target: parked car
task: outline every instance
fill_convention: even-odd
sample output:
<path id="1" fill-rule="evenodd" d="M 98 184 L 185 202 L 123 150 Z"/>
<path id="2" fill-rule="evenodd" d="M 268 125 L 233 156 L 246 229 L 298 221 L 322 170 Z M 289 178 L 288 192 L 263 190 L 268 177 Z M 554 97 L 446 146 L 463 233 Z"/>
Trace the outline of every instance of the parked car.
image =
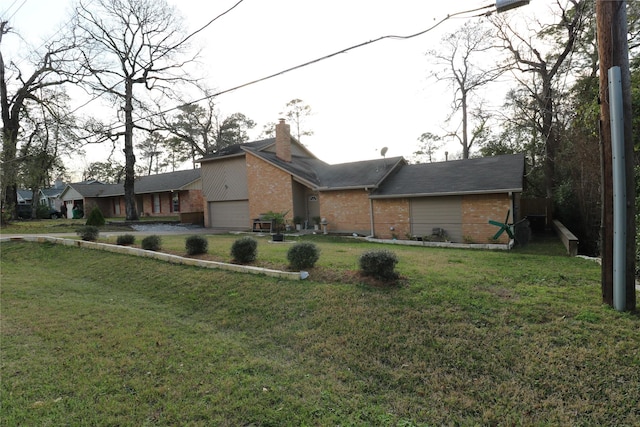
<path id="1" fill-rule="evenodd" d="M 53 208 L 49 208 L 45 206 L 40 206 L 37 212 L 39 218 L 44 218 L 57 219 L 62 217 L 61 212 Z M 32 219 L 32 204 L 17 204 L 16 209 L 18 218 L 25 219 Z"/>

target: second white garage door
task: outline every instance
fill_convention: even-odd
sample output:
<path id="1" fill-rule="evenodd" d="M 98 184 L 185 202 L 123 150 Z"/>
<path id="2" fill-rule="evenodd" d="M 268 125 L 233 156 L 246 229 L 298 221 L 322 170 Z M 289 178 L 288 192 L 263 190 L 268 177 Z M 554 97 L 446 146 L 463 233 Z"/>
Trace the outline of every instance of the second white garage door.
<path id="1" fill-rule="evenodd" d="M 209 212 L 209 223 L 211 228 L 224 228 L 242 230 L 249 229 L 251 226 L 249 216 L 249 204 L 247 200 L 240 200 L 236 201 L 208 202 Z"/>
<path id="2" fill-rule="evenodd" d="M 462 242 L 462 198 L 459 196 L 449 196 L 445 197 L 433 197 L 417 198 L 411 199 L 411 230 L 413 236 L 427 236 L 432 234 L 434 228 L 440 228 L 445 230 L 450 240 L 454 242 Z"/>

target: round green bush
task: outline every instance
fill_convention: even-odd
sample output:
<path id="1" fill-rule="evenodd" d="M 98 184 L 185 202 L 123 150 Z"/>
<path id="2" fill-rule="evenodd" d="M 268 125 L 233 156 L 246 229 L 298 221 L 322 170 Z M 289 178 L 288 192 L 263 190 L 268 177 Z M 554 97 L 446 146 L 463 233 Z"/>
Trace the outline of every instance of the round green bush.
<path id="1" fill-rule="evenodd" d="M 313 242 L 299 242 L 290 247 L 287 253 L 287 258 L 292 269 L 304 269 L 313 267 L 319 258 L 319 249 Z"/>
<path id="2" fill-rule="evenodd" d="M 231 255 L 234 261 L 238 262 L 243 264 L 248 263 L 255 261 L 257 254 L 257 240 L 252 237 L 246 236 L 235 240 L 231 248 Z"/>
<path id="3" fill-rule="evenodd" d="M 119 245 L 131 245 L 135 243 L 135 236 L 130 234 L 125 234 L 123 235 L 119 235 L 118 234 L 116 243 Z"/>
<path id="4" fill-rule="evenodd" d="M 89 225 L 80 228 L 76 230 L 76 233 L 80 236 L 82 240 L 89 241 L 96 241 L 99 235 L 99 231 L 98 227 Z"/>
<path id="5" fill-rule="evenodd" d="M 157 251 L 161 249 L 161 240 L 160 236 L 156 235 L 150 235 L 146 237 L 141 241 L 141 247 L 146 250 Z"/>
<path id="6" fill-rule="evenodd" d="M 201 254 L 207 253 L 208 249 L 208 242 L 206 238 L 202 236 L 198 235 L 193 235 L 186 238 L 185 244 L 185 248 L 188 255 L 192 255 Z"/>
<path id="7" fill-rule="evenodd" d="M 95 226 L 99 227 L 105 225 L 105 219 L 103 215 L 101 210 L 97 207 L 94 207 L 91 211 L 87 219 L 86 224 L 88 226 Z"/>
<path id="8" fill-rule="evenodd" d="M 398 276 L 395 271 L 395 267 L 398 262 L 398 259 L 395 253 L 387 250 L 372 250 L 362 254 L 359 260 L 360 269 L 365 275 L 374 277 L 383 280 L 388 281 L 396 279 Z"/>

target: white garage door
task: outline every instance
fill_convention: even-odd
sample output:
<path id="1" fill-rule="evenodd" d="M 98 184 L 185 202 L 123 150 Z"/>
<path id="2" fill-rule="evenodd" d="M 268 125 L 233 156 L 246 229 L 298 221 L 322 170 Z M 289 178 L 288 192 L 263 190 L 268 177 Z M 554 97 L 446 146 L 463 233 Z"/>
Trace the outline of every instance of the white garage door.
<path id="1" fill-rule="evenodd" d="M 451 196 L 449 197 L 435 197 L 417 198 L 411 199 L 411 224 L 412 234 L 416 236 L 424 236 L 432 234 L 434 228 L 440 228 L 445 230 L 450 240 L 454 242 L 462 242 L 462 198 L 458 196 Z"/>
<path id="2" fill-rule="evenodd" d="M 248 229 L 251 227 L 249 216 L 249 205 L 247 200 L 242 200 L 238 201 L 208 202 L 209 212 L 209 223 L 211 228 L 225 228 L 241 230 Z"/>

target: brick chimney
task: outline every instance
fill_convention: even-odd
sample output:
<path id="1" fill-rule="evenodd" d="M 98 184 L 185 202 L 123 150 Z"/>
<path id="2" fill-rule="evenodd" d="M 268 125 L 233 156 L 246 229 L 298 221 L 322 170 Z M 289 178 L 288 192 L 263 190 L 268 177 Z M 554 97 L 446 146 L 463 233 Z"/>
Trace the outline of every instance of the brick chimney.
<path id="1" fill-rule="evenodd" d="M 290 125 L 286 124 L 284 119 L 280 119 L 278 123 L 275 128 L 276 138 L 276 156 L 280 159 L 287 162 L 291 162 L 292 159 L 291 154 L 291 144 L 290 129 Z"/>

